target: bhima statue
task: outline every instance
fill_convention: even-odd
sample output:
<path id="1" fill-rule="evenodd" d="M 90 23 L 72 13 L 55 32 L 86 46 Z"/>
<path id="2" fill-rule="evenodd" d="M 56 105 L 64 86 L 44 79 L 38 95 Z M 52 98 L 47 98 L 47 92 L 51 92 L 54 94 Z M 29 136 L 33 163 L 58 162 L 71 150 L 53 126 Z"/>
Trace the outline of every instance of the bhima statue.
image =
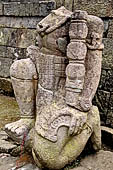
<path id="1" fill-rule="evenodd" d="M 37 30 L 38 34 L 37 39 L 37 46 L 32 46 L 28 47 L 28 54 L 31 58 L 15 61 L 11 67 L 10 72 L 15 95 L 21 112 L 21 119 L 18 121 L 5 126 L 6 131 L 15 141 L 22 141 L 24 134 L 32 134 L 32 153 L 38 167 L 46 167 L 52 169 L 60 169 L 78 157 L 84 148 L 89 138 L 91 137 L 93 147 L 96 150 L 100 149 L 101 145 L 101 140 L 100 119 L 98 109 L 96 106 L 92 106 L 92 100 L 95 94 L 99 82 L 101 71 L 101 63 L 103 44 L 102 45 L 103 23 L 98 17 L 89 15 L 84 11 L 77 10 L 72 13 L 63 7 L 53 11 L 37 25 Z"/>

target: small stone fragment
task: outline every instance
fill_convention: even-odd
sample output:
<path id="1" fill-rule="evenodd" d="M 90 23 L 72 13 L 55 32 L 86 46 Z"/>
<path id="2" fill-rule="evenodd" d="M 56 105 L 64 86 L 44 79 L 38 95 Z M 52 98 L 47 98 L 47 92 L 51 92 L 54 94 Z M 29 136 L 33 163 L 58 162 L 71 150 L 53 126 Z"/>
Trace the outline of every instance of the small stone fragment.
<path id="1" fill-rule="evenodd" d="M 10 153 L 13 149 L 17 147 L 17 145 L 15 145 L 9 142 L 4 140 L 0 140 L 0 153 Z"/>

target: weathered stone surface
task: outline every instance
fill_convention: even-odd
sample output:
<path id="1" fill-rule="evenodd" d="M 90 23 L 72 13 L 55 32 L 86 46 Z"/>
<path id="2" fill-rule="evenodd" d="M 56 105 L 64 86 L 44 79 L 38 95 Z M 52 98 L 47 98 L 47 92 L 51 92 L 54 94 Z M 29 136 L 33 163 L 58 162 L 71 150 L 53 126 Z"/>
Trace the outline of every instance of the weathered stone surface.
<path id="1" fill-rule="evenodd" d="M 85 43 L 78 41 L 80 42 L 75 41 L 77 42 L 73 42 L 68 45 L 67 50 L 67 55 L 69 59 L 76 60 L 83 60 L 83 63 L 87 52 L 87 48 L 85 44 Z"/>
<path id="2" fill-rule="evenodd" d="M 16 17 L 18 18 L 14 17 L 8 16 L 10 17 L 4 16 L 0 16 L 0 27 L 4 27 L 19 28 L 36 28 L 38 22 L 41 21 L 42 17 L 35 17 L 37 16 L 33 17 L 25 17 L 27 16 L 23 17 Z"/>
<path id="3" fill-rule="evenodd" d="M 6 132 L 4 131 L 0 131 L 0 140 L 7 140 L 8 138 L 8 136 Z"/>
<path id="4" fill-rule="evenodd" d="M 106 37 L 111 38 L 113 39 L 113 18 L 111 21 L 110 19 L 109 25 L 108 36 Z"/>
<path id="5" fill-rule="evenodd" d="M 28 3 L 14 2 L 10 3 L 6 2 L 8 3 L 3 3 L 4 7 L 4 15 L 13 16 L 43 16 L 43 17 L 49 14 L 52 9 L 54 9 L 55 3 L 54 5 L 54 1 L 40 1 L 37 3 Z"/>
<path id="6" fill-rule="evenodd" d="M 62 5 L 64 5 L 67 9 L 75 11 L 73 10 L 77 9 L 84 10 L 88 12 L 89 14 L 98 16 L 103 17 L 112 17 L 113 15 L 113 7 L 112 9 L 113 4 L 112 0 L 108 1 L 110 0 L 89 0 L 91 1 L 87 0 L 55 0 L 58 7 Z"/>
<path id="7" fill-rule="evenodd" d="M 86 122 L 87 116 L 87 114 L 85 114 L 82 112 L 78 112 L 77 110 L 71 109 L 71 113 L 69 107 L 61 108 L 59 107 L 57 103 L 56 104 L 57 108 L 58 107 L 56 110 L 53 104 L 52 105 L 48 107 L 44 107 L 44 109 L 45 110 L 41 111 L 41 114 L 37 120 L 37 124 L 36 129 L 39 134 L 49 140 L 49 141 L 56 142 L 59 140 L 57 131 L 63 126 L 69 127 L 68 132 L 69 135 L 73 134 L 73 135 L 77 133 L 79 134 L 79 127 L 84 125 L 83 124 Z M 73 126 L 77 123 L 78 125 L 79 126 L 74 128 L 76 129 L 73 129 Z M 54 115 L 50 114 L 54 111 Z M 78 120 L 76 123 L 76 117 Z M 46 111 L 46 110 L 48 110 L 48 114 Z M 45 116 L 46 114 L 46 118 L 45 120 Z M 49 110 L 50 112 L 49 114 Z M 46 130 L 45 128 L 46 126 Z M 77 116 L 74 116 L 75 115 Z"/>
<path id="8" fill-rule="evenodd" d="M 12 59 L 8 58 L 0 58 L 0 76 L 5 78 L 10 77 L 9 71 L 12 63 L 13 63 Z"/>
<path id="9" fill-rule="evenodd" d="M 110 100 L 109 99 L 109 104 L 107 116 L 106 124 L 112 127 L 113 127 L 113 93 L 111 93 Z"/>
<path id="10" fill-rule="evenodd" d="M 23 58 L 28 58 L 27 55 L 26 48 L 19 48 L 7 47 L 6 52 L 6 57 L 8 57 L 14 60 L 25 59 Z"/>
<path id="11" fill-rule="evenodd" d="M 76 138 L 77 140 L 76 141 L 74 137 L 69 143 L 66 143 L 65 147 L 63 152 L 59 154 L 59 152 L 64 144 L 66 137 L 66 131 L 69 130 L 69 129 L 66 130 L 65 127 L 60 129 L 62 130 L 57 134 L 58 136 L 58 141 L 55 143 L 52 142 L 47 140 L 46 137 L 44 138 L 37 134 L 36 136 L 35 134 L 35 138 L 34 147 L 35 153 L 37 152 L 39 157 L 43 158 L 44 162 L 46 162 L 48 167 L 50 167 L 53 169 L 59 169 L 63 167 L 66 162 L 68 162 L 72 160 L 72 157 L 68 156 L 73 152 L 73 157 L 75 160 L 75 155 L 79 153 L 81 149 L 77 149 L 77 150 L 74 148 L 82 148 L 84 144 L 85 141 L 86 143 L 86 137 L 87 132 L 85 130 L 82 134 L 82 132 L 76 136 L 78 138 Z M 98 127 L 99 129 L 98 123 L 99 123 L 97 119 L 98 116 L 96 116 L 98 113 L 97 109 L 93 107 L 94 110 L 91 111 L 95 111 L 87 115 L 96 115 L 92 118 L 95 118 L 93 119 L 88 118 L 89 122 L 91 120 L 97 124 L 94 125 L 96 125 L 94 129 L 97 130 Z M 100 137 L 97 139 L 98 143 L 96 146 L 95 144 L 95 150 L 96 148 L 96 147 L 99 143 L 99 138 L 101 137 L 97 136 Z M 38 162 L 37 157 L 34 153 L 34 157 Z M 72 125 L 74 124 L 74 121 L 71 121 Z M 91 131 L 89 129 L 88 131 L 89 135 Z M 47 107 L 43 110 L 48 110 Z M 54 122 L 55 121 L 53 121 L 53 125 L 55 125 Z M 57 107 L 55 106 L 58 110 L 58 105 Z M 78 117 L 78 116 L 76 113 L 75 115 Z M 36 145 L 36 141 L 38 142 Z M 48 116 L 44 117 L 47 118 L 47 117 Z M 99 133 L 96 131 L 95 131 L 95 132 Z M 94 140 L 95 136 L 94 138 L 92 137 Z M 79 113 L 78 110 L 77 112 Z M 60 119 L 59 120 L 61 123 Z M 50 113 L 49 111 L 48 113 Z M 44 142 L 44 146 L 43 144 Z M 53 109 L 54 111 L 54 108 Z M 61 109 L 60 110 L 61 112 Z M 62 110 L 63 112 L 63 109 Z M 57 124 L 58 126 L 58 123 Z M 46 126 L 45 127 L 46 129 Z M 53 129 L 53 126 L 52 127 Z M 37 127 L 36 128 L 37 130 Z"/>
<path id="12" fill-rule="evenodd" d="M 0 140 L 0 153 L 8 153 L 13 150 L 13 149 L 17 147 L 17 145 L 12 144 L 9 142 L 5 140 Z"/>
<path id="13" fill-rule="evenodd" d="M 42 170 L 39 168 L 35 166 L 37 165 L 30 164 L 30 163 L 26 165 L 21 168 L 17 169 L 20 170 Z"/>
<path id="14" fill-rule="evenodd" d="M 11 80 L 9 79 L 4 78 L 0 78 L 0 92 L 4 94 L 12 95 L 13 94 L 13 90 Z"/>
<path id="15" fill-rule="evenodd" d="M 103 41 L 105 47 L 103 51 L 103 55 L 102 66 L 103 69 L 110 69 L 111 68 L 112 70 L 113 66 L 113 39 L 108 38 L 104 38 Z"/>
<path id="16" fill-rule="evenodd" d="M 1 1 L 0 2 L 0 15 L 3 15 L 3 7 Z"/>
<path id="17" fill-rule="evenodd" d="M 108 151 L 104 151 L 102 150 L 93 155 L 90 155 L 83 159 L 80 164 L 82 164 L 80 165 L 88 170 L 91 169 L 91 170 L 95 170 L 99 169 L 100 170 L 106 170 L 104 169 L 108 170 L 112 170 L 113 168 L 113 152 Z"/>
<path id="18" fill-rule="evenodd" d="M 36 167 L 36 166 L 32 161 L 32 157 L 31 159 L 30 155 L 21 155 L 21 159 L 20 157 L 14 157 L 9 154 L 3 153 L 1 154 L 0 155 L 0 168 L 4 170 L 17 170 L 15 169 L 22 170 L 41 170 L 40 168 Z"/>
<path id="19" fill-rule="evenodd" d="M 106 117 L 108 110 L 110 98 L 110 92 L 105 91 L 101 90 L 98 90 L 95 96 L 95 98 L 93 102 L 95 104 L 98 106 L 100 112 L 102 124 L 104 124 L 102 123 L 106 121 Z"/>
<path id="20" fill-rule="evenodd" d="M 74 9 L 86 10 L 89 14 L 95 15 L 101 17 L 112 17 L 113 15 L 113 10 L 112 5 L 113 7 L 113 2 L 108 0 L 95 0 L 97 1 L 92 0 L 88 1 L 90 0 L 86 0 L 78 1 L 80 0 L 75 0 L 74 3 Z"/>
<path id="21" fill-rule="evenodd" d="M 105 85 L 106 79 L 105 81 L 107 74 L 107 70 L 102 69 L 101 72 L 101 76 L 99 86 L 98 88 L 101 90 L 105 90 Z M 109 69 L 109 71 L 110 71 L 110 70 Z"/>
<path id="22" fill-rule="evenodd" d="M 20 107 L 21 113 L 22 116 L 29 117 L 34 117 L 34 112 L 35 92 L 35 82 L 37 86 L 37 75 L 36 70 L 34 65 L 30 59 L 25 59 L 17 61 L 11 66 L 10 73 L 12 78 L 12 82 L 17 100 Z M 32 67 L 29 67 L 30 66 Z"/>
<path id="23" fill-rule="evenodd" d="M 27 58 L 29 59 L 24 59 L 15 61 L 12 65 L 10 69 L 10 76 L 12 76 L 12 77 L 17 79 L 21 81 L 27 80 L 30 81 L 30 80 L 32 81 L 34 79 L 38 79 L 36 69 L 34 64 L 31 59 Z"/>
<path id="24" fill-rule="evenodd" d="M 70 31 L 69 32 L 71 40 L 72 39 L 76 39 L 74 38 L 79 39 L 85 39 L 87 37 L 88 29 L 86 23 L 82 22 L 84 23 L 81 22 L 81 23 L 74 22 L 76 23 L 72 23 L 70 27 Z M 81 20 L 82 19 L 84 20 L 84 16 L 83 18 L 81 16 Z M 79 19 L 80 18 L 75 18 L 75 19 Z M 80 28 L 80 32 L 79 30 Z"/>
<path id="25" fill-rule="evenodd" d="M 107 70 L 102 70 L 102 74 L 100 83 L 99 88 L 102 90 L 104 90 L 108 92 L 112 92 L 113 90 L 113 70 L 111 69 Z"/>
<path id="26" fill-rule="evenodd" d="M 56 2 L 56 6 L 57 8 L 63 6 L 65 6 L 67 10 L 68 8 L 71 12 L 72 10 L 74 6 L 73 7 L 74 3 L 74 0 L 55 0 Z"/>
<path id="27" fill-rule="evenodd" d="M 5 35 L 4 29 L 0 28 L 0 45 L 6 45 L 6 43 L 8 40 L 8 35 Z"/>
<path id="28" fill-rule="evenodd" d="M 85 21 L 88 16 L 87 12 L 79 11 L 75 11 L 72 16 L 71 24 L 70 25 L 69 30 L 70 42 L 67 47 L 67 56 L 69 60 L 69 63 L 66 69 L 66 77 L 67 75 L 66 84 L 66 103 L 71 106 L 73 106 L 78 109 L 84 111 L 84 107 L 83 109 L 80 104 L 81 100 L 81 93 L 84 87 L 84 81 L 86 72 L 85 65 L 85 61 L 84 63 L 87 53 L 86 39 L 88 32 L 88 28 Z M 86 112 L 87 110 L 87 109 L 85 110 Z M 78 21 L 79 19 L 79 23 Z"/>
<path id="29" fill-rule="evenodd" d="M 7 58 L 14 59 L 12 60 L 18 59 L 27 58 L 26 53 L 26 48 L 17 48 L 2 46 L 0 46 L 0 58 L 5 58 L 3 59 Z"/>
<path id="30" fill-rule="evenodd" d="M 112 106 L 113 101 L 112 97 L 113 87 L 113 70 L 111 69 L 102 69 L 102 71 L 99 87 L 97 92 L 95 96 L 95 98 L 96 102 L 94 102 L 99 108 L 99 110 L 101 114 L 101 120 L 103 125 L 106 125 L 107 123 L 107 126 L 113 127 L 113 113 L 112 115 L 113 111 Z"/>
<path id="31" fill-rule="evenodd" d="M 17 158 L 13 157 L 12 157 L 8 154 L 0 154 L 0 168 L 6 170 L 11 169 L 9 170 L 13 170 L 14 166 L 16 169 L 16 162 L 18 158 L 16 157 Z"/>
<path id="32" fill-rule="evenodd" d="M 108 111 L 106 122 L 106 125 L 113 128 L 113 109 L 110 108 Z M 111 110 L 110 111 L 110 109 L 111 109 Z"/>
<path id="33" fill-rule="evenodd" d="M 5 58 L 6 57 L 7 59 L 6 54 L 6 48 L 7 50 L 6 46 L 0 46 L 0 58 Z"/>
<path id="34" fill-rule="evenodd" d="M 103 23 L 101 19 L 95 16 L 89 15 L 88 20 L 88 35 L 86 40 L 87 44 L 87 54 L 85 60 L 85 67 L 86 71 L 85 75 L 84 86 L 81 96 L 80 106 L 86 110 L 90 108 L 92 104 L 92 100 L 95 94 L 99 83 L 101 71 L 102 52 L 102 51 L 104 47 L 102 43 L 102 38 L 104 27 Z"/>
<path id="35" fill-rule="evenodd" d="M 88 170 L 90 169 L 95 170 L 99 169 L 100 170 L 105 170 L 107 167 L 107 170 L 112 170 L 112 158 L 113 153 L 109 151 L 100 151 L 100 152 L 93 155 L 88 155 L 90 156 L 86 157 L 81 161 L 79 166 L 74 168 L 70 167 L 65 167 L 64 170 L 68 169 L 73 170 Z M 16 166 L 18 161 L 18 170 L 39 170 L 41 169 L 37 167 L 33 164 L 28 161 L 29 162 L 24 162 L 22 167 L 22 163 L 17 156 L 16 158 L 11 156 L 8 154 L 0 154 L 0 168 L 4 169 L 5 170 L 15 170 L 17 166 Z M 104 163 L 103 161 L 104 158 Z"/>
<path id="36" fill-rule="evenodd" d="M 0 45 L 7 46 L 18 47 L 22 48 L 26 48 L 31 45 L 34 45 L 35 43 L 36 34 L 36 30 L 34 29 L 35 30 L 31 29 L 20 29 L 4 28 L 0 28 Z"/>

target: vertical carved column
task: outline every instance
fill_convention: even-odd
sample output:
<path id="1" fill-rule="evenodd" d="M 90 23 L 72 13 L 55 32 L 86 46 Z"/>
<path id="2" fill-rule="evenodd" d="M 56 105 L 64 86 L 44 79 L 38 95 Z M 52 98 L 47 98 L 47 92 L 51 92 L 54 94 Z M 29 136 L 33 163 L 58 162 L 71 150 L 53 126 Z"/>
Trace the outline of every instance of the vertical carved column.
<path id="1" fill-rule="evenodd" d="M 87 19 L 88 15 L 87 12 L 78 10 L 73 13 L 69 33 L 70 38 L 70 42 L 67 48 L 67 56 L 69 60 L 69 63 L 66 69 L 66 77 L 67 75 L 66 84 L 66 102 L 67 104 L 79 109 L 79 102 L 81 93 L 83 89 L 85 73 L 85 59 L 87 52 L 86 42 L 86 38 L 88 33 L 87 23 Z"/>

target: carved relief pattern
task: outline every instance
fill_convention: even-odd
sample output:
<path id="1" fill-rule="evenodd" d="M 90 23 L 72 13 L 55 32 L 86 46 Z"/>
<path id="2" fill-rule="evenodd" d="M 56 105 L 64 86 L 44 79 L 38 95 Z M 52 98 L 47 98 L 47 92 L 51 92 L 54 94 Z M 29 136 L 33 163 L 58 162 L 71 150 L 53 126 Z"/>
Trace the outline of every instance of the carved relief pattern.
<path id="1" fill-rule="evenodd" d="M 37 118 L 36 123 L 36 129 L 37 133 L 44 137 L 44 138 L 49 140 L 53 142 L 57 142 L 57 139 L 58 131 L 62 126 L 67 127 L 68 127 L 68 135 L 74 135 L 78 133 L 80 133 L 80 131 L 83 127 L 83 126 L 86 122 L 87 118 L 87 114 L 83 112 L 78 111 L 73 108 L 72 108 L 65 106 L 61 105 L 61 106 L 57 103 L 51 103 L 53 104 L 43 107 L 43 110 L 40 111 L 40 113 Z"/>
<path id="2" fill-rule="evenodd" d="M 75 11 L 72 16 L 72 18 L 69 33 L 70 39 L 70 43 L 67 48 L 67 56 L 69 59 L 69 64 L 66 69 L 66 73 L 67 77 L 66 82 L 66 103 L 70 105 L 71 106 L 75 106 L 73 107 L 78 108 L 80 97 L 84 85 L 85 69 L 85 58 L 87 53 L 86 40 L 87 35 L 88 31 L 87 25 L 87 21 L 86 21 L 88 16 L 86 12 L 82 11 Z"/>
<path id="3" fill-rule="evenodd" d="M 49 118 L 49 119 L 43 117 L 45 116 L 40 116 L 39 121 L 37 121 L 37 129 L 36 129 L 39 134 L 45 138 L 53 142 L 56 142 L 57 140 L 58 129 L 63 126 L 68 127 L 70 127 L 71 119 L 72 116 L 71 113 L 66 113 L 66 112 L 62 114 L 63 113 L 59 112 L 55 115 Z"/>

